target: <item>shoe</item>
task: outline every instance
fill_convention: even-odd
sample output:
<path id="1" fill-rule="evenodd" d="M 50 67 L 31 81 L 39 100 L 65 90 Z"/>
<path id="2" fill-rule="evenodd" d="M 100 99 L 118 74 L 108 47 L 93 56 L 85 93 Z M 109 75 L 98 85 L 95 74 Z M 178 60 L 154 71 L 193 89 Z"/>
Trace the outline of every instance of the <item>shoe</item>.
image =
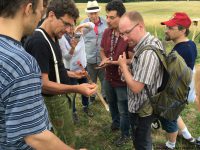
<path id="1" fill-rule="evenodd" d="M 92 117 L 94 116 L 93 112 L 87 107 L 83 107 L 83 111 L 86 115 L 87 113 L 87 116 Z"/>
<path id="2" fill-rule="evenodd" d="M 172 150 L 176 148 L 170 148 L 168 147 L 164 144 L 155 144 L 157 145 L 153 146 L 155 150 Z"/>
<path id="3" fill-rule="evenodd" d="M 196 143 L 196 139 L 192 137 L 188 139 L 183 138 L 183 139 L 191 144 L 195 144 Z"/>
<path id="4" fill-rule="evenodd" d="M 72 115 L 73 120 L 74 124 L 78 124 L 79 123 L 79 119 L 77 113 L 75 111 Z"/>
<path id="5" fill-rule="evenodd" d="M 119 131 L 119 127 L 115 126 L 117 125 L 112 124 L 110 128 L 112 132 L 114 132 Z"/>
<path id="6" fill-rule="evenodd" d="M 199 137 L 195 139 L 195 145 L 199 147 L 200 147 L 200 137 Z"/>
<path id="7" fill-rule="evenodd" d="M 198 140 L 192 137 L 188 139 L 185 138 L 181 135 L 178 136 L 180 137 L 185 141 L 186 141 L 191 144 L 195 145 L 196 144 L 196 140 Z"/>
<path id="8" fill-rule="evenodd" d="M 123 135 L 125 136 L 121 136 L 113 143 L 118 147 L 119 147 L 123 145 L 129 141 L 130 140 L 130 136 L 127 136 Z"/>

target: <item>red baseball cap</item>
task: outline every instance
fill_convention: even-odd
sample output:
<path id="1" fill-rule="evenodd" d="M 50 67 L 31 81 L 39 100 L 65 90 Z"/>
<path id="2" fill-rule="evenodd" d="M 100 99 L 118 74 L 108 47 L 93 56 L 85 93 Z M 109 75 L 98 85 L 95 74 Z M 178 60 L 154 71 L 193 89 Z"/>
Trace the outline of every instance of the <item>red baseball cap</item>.
<path id="1" fill-rule="evenodd" d="M 191 20 L 186 13 L 180 12 L 176 12 L 173 17 L 173 18 L 170 19 L 170 20 L 163 22 L 161 22 L 161 25 L 166 25 L 170 27 L 176 26 L 178 25 L 182 26 L 186 28 L 189 28 L 191 24 Z"/>

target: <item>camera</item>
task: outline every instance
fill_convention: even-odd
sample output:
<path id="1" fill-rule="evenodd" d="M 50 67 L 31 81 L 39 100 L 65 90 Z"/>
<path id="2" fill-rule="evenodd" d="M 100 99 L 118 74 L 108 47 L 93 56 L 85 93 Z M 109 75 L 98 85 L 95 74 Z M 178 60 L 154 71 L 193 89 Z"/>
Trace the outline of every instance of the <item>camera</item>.
<path id="1" fill-rule="evenodd" d="M 81 32 L 78 32 L 74 33 L 74 38 L 77 40 L 79 40 L 82 35 L 82 33 Z"/>

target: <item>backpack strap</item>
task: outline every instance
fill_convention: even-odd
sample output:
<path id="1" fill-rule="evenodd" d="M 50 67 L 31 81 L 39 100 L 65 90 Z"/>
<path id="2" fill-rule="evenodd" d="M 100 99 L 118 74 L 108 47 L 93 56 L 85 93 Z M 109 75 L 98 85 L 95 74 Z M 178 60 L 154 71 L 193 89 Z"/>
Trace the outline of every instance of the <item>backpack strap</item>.
<path id="1" fill-rule="evenodd" d="M 155 52 L 159 60 L 160 64 L 163 64 L 164 68 L 167 68 L 167 65 L 164 60 L 165 58 L 163 57 L 166 57 L 166 53 L 162 50 L 152 45 L 146 45 L 142 47 L 136 52 L 136 53 L 134 57 L 135 59 L 139 59 L 138 58 L 143 52 L 147 50 L 151 50 Z M 145 84 L 144 88 L 146 91 L 148 97 L 150 101 L 151 102 L 152 102 L 151 95 L 152 97 L 152 93 L 150 93 L 150 92 L 146 84 Z"/>

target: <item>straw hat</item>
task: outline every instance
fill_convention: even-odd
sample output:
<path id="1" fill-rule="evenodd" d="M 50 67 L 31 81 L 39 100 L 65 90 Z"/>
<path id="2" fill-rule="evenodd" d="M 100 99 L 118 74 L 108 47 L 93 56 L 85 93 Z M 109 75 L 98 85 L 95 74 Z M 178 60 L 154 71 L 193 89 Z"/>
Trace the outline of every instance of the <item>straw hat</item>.
<path id="1" fill-rule="evenodd" d="M 100 10 L 100 8 L 96 0 L 94 1 L 88 1 L 87 5 L 87 9 L 86 7 L 85 11 L 87 13 L 99 12 Z"/>

